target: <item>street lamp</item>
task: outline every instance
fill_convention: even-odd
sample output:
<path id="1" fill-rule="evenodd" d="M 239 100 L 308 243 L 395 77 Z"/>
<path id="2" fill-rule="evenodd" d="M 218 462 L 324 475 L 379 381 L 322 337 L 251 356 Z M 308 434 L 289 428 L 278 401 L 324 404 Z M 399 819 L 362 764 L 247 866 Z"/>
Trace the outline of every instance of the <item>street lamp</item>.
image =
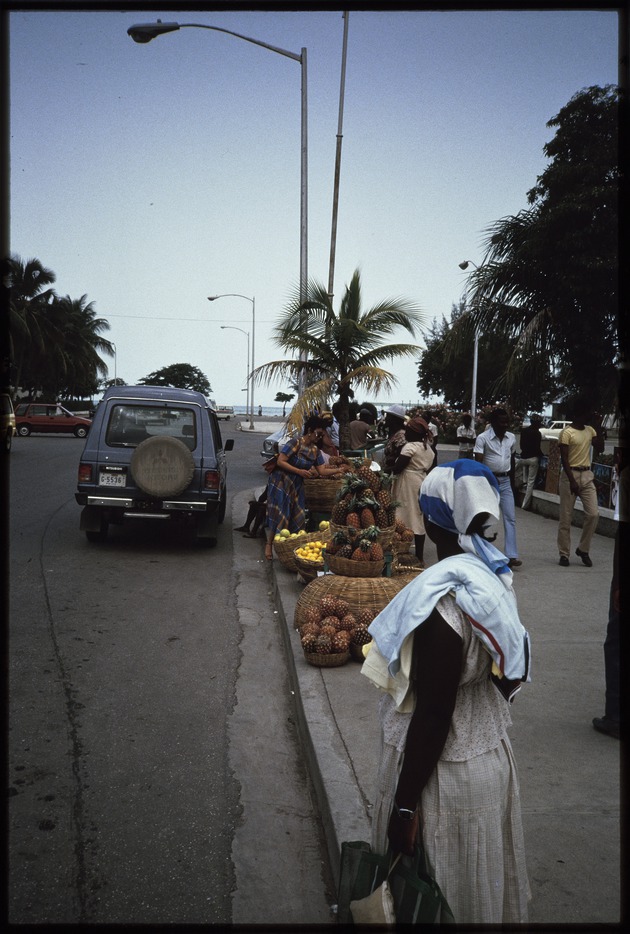
<path id="1" fill-rule="evenodd" d="M 114 350 L 114 386 L 117 386 L 117 350 L 116 345 L 113 341 L 109 341 Z"/>
<path id="2" fill-rule="evenodd" d="M 248 373 L 253 374 L 255 366 L 254 358 L 255 348 L 255 297 L 250 298 L 240 293 L 226 293 L 218 295 L 210 296 L 207 297 L 210 302 L 225 297 L 239 297 L 252 303 L 252 327 L 251 358 L 251 366 Z M 253 380 L 250 384 L 250 379 L 248 374 L 248 389 L 251 394 L 250 417 L 250 430 L 254 430 L 253 420 L 254 400 L 254 391 Z M 248 360 L 249 358 L 249 349 L 248 351 Z"/>
<path id="3" fill-rule="evenodd" d="M 140 43 L 147 43 L 157 36 L 184 28 L 200 28 L 225 33 L 270 50 L 300 63 L 301 69 L 301 174 L 300 197 L 300 276 L 299 281 L 300 305 L 303 305 L 307 297 L 308 261 L 308 144 L 307 121 L 307 49 L 303 47 L 300 54 L 289 51 L 224 28 L 194 23 L 180 24 L 175 22 L 163 23 L 159 20 L 154 24 L 135 24 L 126 31 L 134 41 Z"/>
<path id="4" fill-rule="evenodd" d="M 477 388 L 478 368 L 478 354 L 479 334 L 478 329 L 475 329 L 474 341 L 473 360 L 472 390 L 471 401 L 471 412 L 473 420 L 473 428 L 475 423 L 476 413 Z M 460 269 L 465 270 L 471 265 L 478 269 L 478 265 L 472 261 L 468 260 L 458 264 Z"/>
<path id="5" fill-rule="evenodd" d="M 247 394 L 246 399 L 246 417 L 249 413 L 250 423 L 250 430 L 253 430 L 252 410 L 250 406 L 249 398 L 250 388 L 249 349 L 250 343 L 250 335 L 248 331 L 234 326 L 221 326 L 221 329 L 234 329 L 246 335 L 247 339 L 247 375 L 246 390 Z M 253 399 L 251 404 L 253 408 Z"/>

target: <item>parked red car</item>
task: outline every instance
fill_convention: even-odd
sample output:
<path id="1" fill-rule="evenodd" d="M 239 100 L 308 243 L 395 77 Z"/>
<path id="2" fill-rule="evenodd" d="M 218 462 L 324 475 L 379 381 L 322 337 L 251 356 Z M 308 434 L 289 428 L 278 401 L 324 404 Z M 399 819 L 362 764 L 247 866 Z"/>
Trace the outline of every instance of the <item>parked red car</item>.
<path id="1" fill-rule="evenodd" d="M 80 438 L 85 438 L 92 423 L 91 419 L 75 415 L 58 403 L 38 403 L 20 403 L 15 409 L 16 431 L 19 436 L 26 437 L 33 433 L 71 433 Z"/>

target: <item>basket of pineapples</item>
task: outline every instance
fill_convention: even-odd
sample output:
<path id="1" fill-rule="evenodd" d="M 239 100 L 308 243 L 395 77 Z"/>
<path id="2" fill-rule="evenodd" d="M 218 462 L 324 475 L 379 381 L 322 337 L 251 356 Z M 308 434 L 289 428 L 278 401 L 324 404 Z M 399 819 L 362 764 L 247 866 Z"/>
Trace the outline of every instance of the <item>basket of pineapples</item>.
<path id="1" fill-rule="evenodd" d="M 385 562 L 384 550 L 379 540 L 381 531 L 374 525 L 360 532 L 350 528 L 346 531 L 337 531 L 326 545 L 324 553 L 324 562 L 327 569 L 338 575 L 344 575 L 350 577 L 377 577 L 382 575 Z"/>
<path id="2" fill-rule="evenodd" d="M 380 471 L 374 471 L 368 464 L 373 463 L 368 461 L 363 463 L 344 478 L 337 496 L 337 501 L 332 509 L 330 523 L 331 533 L 340 532 L 351 534 L 352 530 L 359 531 L 376 526 L 379 531 L 378 542 L 384 549 L 389 548 L 394 534 L 396 517 L 395 512 L 396 505 L 392 500 L 389 489 L 392 480 L 391 476 Z"/>
<path id="3" fill-rule="evenodd" d="M 310 664 L 320 667 L 334 667 L 343 665 L 352 657 L 359 657 L 355 654 L 371 639 L 367 629 L 375 614 L 371 609 L 356 614 L 351 611 L 350 604 L 342 598 L 327 593 L 306 610 L 304 620 L 298 629 L 306 661 Z"/>

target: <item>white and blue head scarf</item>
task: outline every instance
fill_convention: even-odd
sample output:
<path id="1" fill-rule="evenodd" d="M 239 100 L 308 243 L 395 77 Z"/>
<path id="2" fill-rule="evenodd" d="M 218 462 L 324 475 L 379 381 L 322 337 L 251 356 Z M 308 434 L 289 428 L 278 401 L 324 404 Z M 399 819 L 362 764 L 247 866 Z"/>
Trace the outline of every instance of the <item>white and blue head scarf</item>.
<path id="1" fill-rule="evenodd" d="M 475 516 L 481 513 L 487 513 L 497 521 L 500 517 L 500 502 L 498 481 L 488 467 L 477 461 L 463 458 L 434 467 L 422 484 L 419 499 L 420 508 L 425 518 L 435 525 L 457 535 L 459 544 L 465 552 L 475 554 L 496 574 L 510 574 L 507 557 L 480 534 L 467 535 L 467 530 Z M 492 524 L 489 519 L 485 529 Z"/>

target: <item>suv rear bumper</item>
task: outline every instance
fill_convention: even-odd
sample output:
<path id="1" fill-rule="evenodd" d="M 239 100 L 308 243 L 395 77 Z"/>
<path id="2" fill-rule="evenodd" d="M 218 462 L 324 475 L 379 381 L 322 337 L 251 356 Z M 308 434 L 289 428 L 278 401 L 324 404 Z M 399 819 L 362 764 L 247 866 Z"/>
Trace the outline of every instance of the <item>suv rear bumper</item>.
<path id="1" fill-rule="evenodd" d="M 139 501 L 129 497 L 116 497 L 97 495 L 87 493 L 77 492 L 74 497 L 79 505 L 119 510 L 130 511 L 135 515 L 148 517 L 162 511 L 166 513 L 179 512 L 212 512 L 218 507 L 219 499 L 213 500 L 145 500 Z"/>

